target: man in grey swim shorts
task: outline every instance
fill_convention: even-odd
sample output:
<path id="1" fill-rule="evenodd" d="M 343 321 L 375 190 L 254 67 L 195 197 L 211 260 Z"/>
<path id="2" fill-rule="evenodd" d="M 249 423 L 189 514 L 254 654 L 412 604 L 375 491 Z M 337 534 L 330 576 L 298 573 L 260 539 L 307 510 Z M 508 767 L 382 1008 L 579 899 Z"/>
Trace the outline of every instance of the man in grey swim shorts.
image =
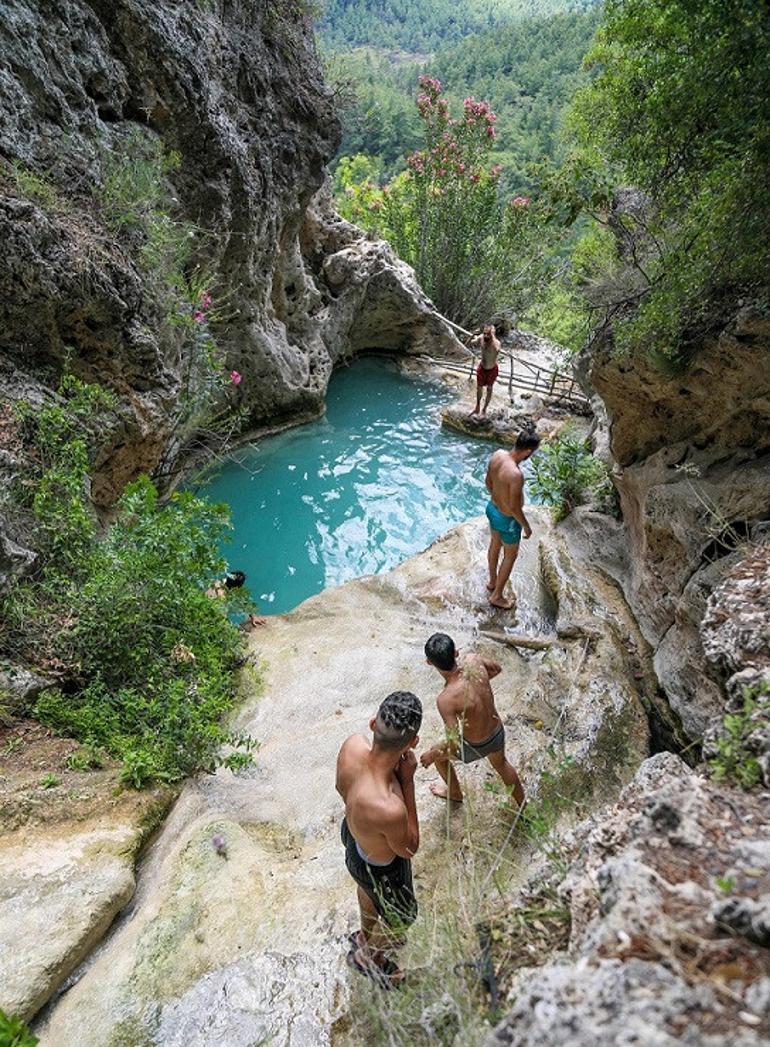
<path id="1" fill-rule="evenodd" d="M 524 791 L 516 771 L 506 758 L 504 726 L 496 709 L 490 682 L 501 670 L 499 663 L 475 654 L 469 654 L 460 659 L 452 638 L 446 634 L 438 633 L 431 636 L 425 644 L 426 659 L 444 679 L 446 685 L 437 698 L 437 706 L 446 727 L 447 740 L 423 753 L 419 762 L 426 768 L 434 764 L 444 782 L 434 782 L 430 787 L 435 796 L 461 802 L 463 795 L 452 765 L 453 758 L 469 764 L 486 757 L 520 806 L 524 800 Z"/>

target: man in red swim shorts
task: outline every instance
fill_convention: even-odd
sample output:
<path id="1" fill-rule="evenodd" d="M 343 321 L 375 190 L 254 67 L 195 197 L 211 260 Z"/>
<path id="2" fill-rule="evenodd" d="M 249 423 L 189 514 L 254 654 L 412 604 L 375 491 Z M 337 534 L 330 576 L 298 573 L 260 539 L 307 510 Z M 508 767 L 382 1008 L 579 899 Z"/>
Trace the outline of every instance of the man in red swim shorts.
<path id="1" fill-rule="evenodd" d="M 472 415 L 485 415 L 492 396 L 493 386 L 499 372 L 498 357 L 501 347 L 493 325 L 489 324 L 484 326 L 482 333 L 472 338 L 468 344 L 472 348 L 481 348 L 481 360 L 477 368 L 477 392 L 476 405 Z M 486 395 L 483 408 L 481 406 L 482 392 L 486 387 Z"/>

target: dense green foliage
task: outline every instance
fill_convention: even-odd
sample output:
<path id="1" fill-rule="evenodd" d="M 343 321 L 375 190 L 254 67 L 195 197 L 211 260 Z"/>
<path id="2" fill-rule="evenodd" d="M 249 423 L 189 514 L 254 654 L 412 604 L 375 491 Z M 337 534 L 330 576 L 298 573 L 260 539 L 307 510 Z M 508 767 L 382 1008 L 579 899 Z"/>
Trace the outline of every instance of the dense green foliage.
<path id="1" fill-rule="evenodd" d="M 519 307 L 540 274 L 548 243 L 530 198 L 519 195 L 506 202 L 499 189 L 500 166 L 489 163 L 496 135 L 496 116 L 487 102 L 466 98 L 460 116 L 453 117 L 438 79 L 422 76 L 417 106 L 424 128 L 424 146 L 407 158 L 407 170 L 380 190 L 371 180 L 373 165 L 364 156 L 342 161 L 338 174 L 340 208 L 346 216 L 390 241 L 400 256 L 414 267 L 420 281 L 442 314 L 463 325 L 474 327 L 502 309 Z"/>
<path id="2" fill-rule="evenodd" d="M 338 156 L 365 154 L 376 160 L 385 179 L 399 170 L 406 154 L 418 145 L 419 124 L 414 106 L 414 87 L 418 74 L 425 72 L 441 80 L 447 99 L 455 106 L 468 96 L 487 99 L 499 118 L 495 159 L 502 165 L 502 184 L 510 192 L 529 185 L 529 164 L 559 154 L 561 115 L 577 89 L 587 81 L 581 64 L 599 20 L 597 12 L 566 14 L 543 20 L 525 20 L 467 38 L 455 46 L 441 49 L 429 60 L 400 59 L 397 63 L 372 48 L 334 54 L 329 60 L 329 75 L 334 78 L 348 77 L 353 85 L 353 102 L 343 114 L 344 136 Z"/>
<path id="3" fill-rule="evenodd" d="M 568 431 L 561 434 L 554 440 L 543 445 L 532 458 L 533 470 L 530 485 L 533 494 L 545 504 L 551 506 L 555 521 L 562 520 L 578 505 L 590 502 L 602 510 L 611 512 L 615 510 L 614 491 L 606 466 L 591 453 L 590 441 L 576 436 Z"/>
<path id="4" fill-rule="evenodd" d="M 127 487 L 106 530 L 100 535 L 86 495 L 95 422 L 112 407 L 111 398 L 101 390 L 68 378 L 60 390 L 61 401 L 33 412 L 21 410 L 21 422 L 37 467 L 19 494 L 29 509 L 42 568 L 34 575 L 17 579 L 3 599 L 0 645 L 13 659 L 58 677 L 61 687 L 40 697 L 35 712 L 40 720 L 81 740 L 96 754 L 101 748 L 123 760 L 123 778 L 137 787 L 149 781 L 172 781 L 196 770 L 213 768 L 222 744 L 231 740 L 221 721 L 236 699 L 233 673 L 241 651 L 241 635 L 228 619 L 226 601 L 205 596 L 206 586 L 226 568 L 217 550 L 230 527 L 227 510 L 184 492 L 160 505 L 156 490 L 146 477 Z M 234 753 L 231 762 L 243 761 L 243 753 Z"/>
<path id="5" fill-rule="evenodd" d="M 326 48 L 349 48 L 366 45 L 384 49 L 426 54 L 443 45 L 456 43 L 471 34 L 505 25 L 514 20 L 529 17 L 543 18 L 564 10 L 579 10 L 591 7 L 595 0 L 466 0 L 461 5 L 452 0 L 325 0 L 323 16 L 317 29 Z"/>
<path id="6" fill-rule="evenodd" d="M 601 216 L 618 184 L 633 184 L 648 194 L 647 205 L 623 214 L 626 256 L 621 279 L 605 303 L 611 317 L 634 309 L 633 318 L 614 327 L 619 351 L 645 349 L 670 360 L 681 360 L 743 295 L 760 291 L 770 280 L 770 62 L 770 22 L 764 5 L 747 0 L 607 0 L 604 23 L 589 58 L 598 75 L 579 94 L 570 117 L 575 149 L 550 187 L 566 222 L 582 211 Z"/>
<path id="7" fill-rule="evenodd" d="M 16 1016 L 9 1016 L 0 1008 L 0 1047 L 34 1047 L 40 1041 L 32 1035 L 24 1022 Z"/>

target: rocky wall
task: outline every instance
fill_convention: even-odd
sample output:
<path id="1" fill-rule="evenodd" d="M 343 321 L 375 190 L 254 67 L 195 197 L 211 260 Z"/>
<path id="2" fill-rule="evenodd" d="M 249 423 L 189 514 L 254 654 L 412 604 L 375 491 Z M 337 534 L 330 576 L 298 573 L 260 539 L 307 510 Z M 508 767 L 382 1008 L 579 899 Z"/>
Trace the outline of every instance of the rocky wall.
<path id="1" fill-rule="evenodd" d="M 705 654 L 699 631 L 709 597 L 729 569 L 766 540 L 770 531 L 770 370 L 766 367 L 770 345 L 770 320 L 760 310 L 747 307 L 702 346 L 687 369 L 678 375 L 666 374 L 642 356 L 622 360 L 612 353 L 611 338 L 600 341 L 584 352 L 578 368 L 585 390 L 596 390 L 606 414 L 606 431 L 601 437 L 613 466 L 623 514 L 624 567 L 608 567 L 622 587 L 654 654 L 657 677 L 690 736 L 697 739 L 724 707 L 721 672 Z M 606 560 L 602 534 L 590 536 L 597 562 Z"/>

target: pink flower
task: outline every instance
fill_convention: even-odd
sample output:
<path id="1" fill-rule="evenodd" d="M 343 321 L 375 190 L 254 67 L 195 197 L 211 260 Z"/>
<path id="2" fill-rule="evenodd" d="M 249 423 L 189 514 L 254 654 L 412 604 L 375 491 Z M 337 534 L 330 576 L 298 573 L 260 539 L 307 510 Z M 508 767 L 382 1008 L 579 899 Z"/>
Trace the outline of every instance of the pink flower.
<path id="1" fill-rule="evenodd" d="M 496 137 L 496 132 L 494 127 L 490 123 L 487 127 L 487 135 L 494 140 Z"/>
<path id="2" fill-rule="evenodd" d="M 232 384 L 236 386 L 240 384 L 242 380 L 242 375 L 236 370 L 232 370 L 229 377 Z"/>
<path id="3" fill-rule="evenodd" d="M 202 310 L 206 310 L 210 308 L 212 304 L 212 297 L 210 291 L 204 290 L 200 297 L 200 307 Z"/>
<path id="4" fill-rule="evenodd" d="M 510 205 L 512 207 L 526 207 L 530 202 L 530 198 L 522 196 L 516 196 L 511 200 Z"/>
<path id="5" fill-rule="evenodd" d="M 207 320 L 205 314 L 201 309 L 196 309 L 193 314 L 194 321 L 197 323 L 203 323 Z"/>

